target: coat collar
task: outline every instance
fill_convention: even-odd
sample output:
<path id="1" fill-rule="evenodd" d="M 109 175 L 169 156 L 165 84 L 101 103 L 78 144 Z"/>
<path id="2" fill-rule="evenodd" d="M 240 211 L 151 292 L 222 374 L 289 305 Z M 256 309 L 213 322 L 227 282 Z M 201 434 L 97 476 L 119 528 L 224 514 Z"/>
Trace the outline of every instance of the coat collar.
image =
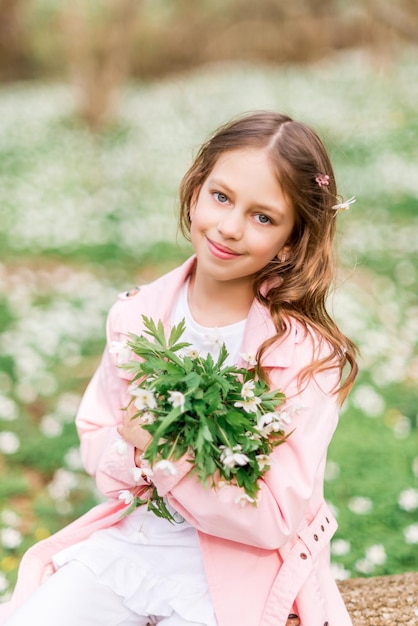
<path id="1" fill-rule="evenodd" d="M 140 293 L 145 297 L 146 306 L 142 300 L 141 306 L 147 309 L 146 315 L 156 319 L 161 319 L 168 331 L 171 325 L 170 318 L 173 307 L 182 286 L 192 272 L 196 262 L 195 255 L 186 260 L 183 264 L 152 283 L 141 287 Z M 250 308 L 245 327 L 241 352 L 255 357 L 258 349 L 264 342 L 276 334 L 275 327 L 268 309 L 255 298 Z M 292 363 L 295 345 L 301 333 L 296 324 L 291 322 L 289 331 L 280 342 L 275 342 L 266 352 L 263 359 L 263 367 L 289 367 Z"/>

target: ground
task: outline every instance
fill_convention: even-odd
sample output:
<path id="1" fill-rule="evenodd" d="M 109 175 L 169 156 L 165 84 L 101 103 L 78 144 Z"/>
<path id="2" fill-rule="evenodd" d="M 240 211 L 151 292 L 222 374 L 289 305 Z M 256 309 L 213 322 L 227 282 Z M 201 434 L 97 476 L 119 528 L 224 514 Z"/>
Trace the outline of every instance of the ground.
<path id="1" fill-rule="evenodd" d="M 340 582 L 339 586 L 348 609 L 353 621 L 353 626 L 418 626 L 418 572 L 410 572 L 405 574 L 370 578 L 362 578 L 350 579 Z"/>

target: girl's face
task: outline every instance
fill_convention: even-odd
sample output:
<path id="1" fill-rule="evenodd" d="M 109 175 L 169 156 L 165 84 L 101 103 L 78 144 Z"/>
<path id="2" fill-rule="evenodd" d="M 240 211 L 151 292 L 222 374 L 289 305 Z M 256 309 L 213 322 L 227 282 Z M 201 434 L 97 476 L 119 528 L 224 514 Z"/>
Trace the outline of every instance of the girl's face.
<path id="1" fill-rule="evenodd" d="M 191 219 L 190 236 L 197 258 L 197 275 L 209 277 L 218 281 L 243 281 L 250 288 L 253 276 L 275 257 L 286 253 L 286 245 L 294 225 L 294 210 L 285 198 L 265 149 L 253 148 L 244 148 L 223 153 L 216 162 L 212 170 L 200 189 L 190 212 Z"/>

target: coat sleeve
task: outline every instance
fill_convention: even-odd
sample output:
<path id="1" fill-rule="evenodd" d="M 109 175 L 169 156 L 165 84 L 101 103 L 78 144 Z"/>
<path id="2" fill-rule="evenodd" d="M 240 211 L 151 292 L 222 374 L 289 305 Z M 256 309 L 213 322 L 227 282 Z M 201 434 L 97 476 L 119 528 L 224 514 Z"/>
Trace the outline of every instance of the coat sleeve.
<path id="1" fill-rule="evenodd" d="M 167 496 L 172 506 L 200 531 L 234 541 L 266 549 L 279 549 L 305 524 L 312 510 L 323 501 L 323 478 L 327 449 L 337 424 L 338 414 L 336 397 L 332 393 L 339 377 L 337 369 L 321 372 L 302 389 L 298 391 L 297 374 L 312 359 L 307 357 L 311 352 L 306 343 L 307 339 L 295 349 L 292 367 L 272 370 L 273 386 L 283 391 L 288 399 L 287 408 L 294 415 L 291 428 L 295 429 L 286 442 L 274 450 L 270 469 L 261 481 L 257 505 L 248 504 L 241 506 L 238 500 L 243 491 L 235 486 L 225 485 L 217 489 L 201 486 L 193 474 L 186 474 L 189 469 L 183 459 L 177 464 L 177 475 L 167 476 L 159 471 L 155 472 L 153 479 L 161 496 Z"/>
<path id="2" fill-rule="evenodd" d="M 121 337 L 115 329 L 115 322 L 119 316 L 122 303 L 118 301 L 111 309 L 107 322 L 107 343 L 99 366 L 92 378 L 83 396 L 76 418 L 76 425 L 80 441 L 81 456 L 86 472 L 95 477 L 98 490 L 108 497 L 118 498 L 120 491 L 133 489 L 145 483 L 141 478 L 137 479 L 134 460 L 134 447 L 117 434 L 116 426 L 122 421 L 124 407 L 128 405 L 128 394 L 127 389 L 129 382 L 125 377 L 125 373 L 117 364 L 116 356 L 110 353 L 111 341 L 118 341 Z"/>
<path id="3" fill-rule="evenodd" d="M 154 472 L 153 481 L 160 495 L 167 498 L 172 506 L 199 531 L 230 540 L 267 549 L 277 549 L 286 543 L 304 523 L 314 503 L 322 503 L 323 476 L 327 449 L 337 423 L 337 399 L 331 392 L 338 380 L 337 369 L 320 373 L 300 391 L 297 384 L 298 372 L 312 360 L 312 343 L 307 337 L 295 346 L 290 367 L 273 368 L 271 372 L 272 387 L 283 391 L 288 399 L 288 408 L 293 414 L 293 432 L 287 441 L 274 450 L 270 470 L 261 481 L 257 505 L 240 506 L 239 499 L 244 492 L 236 486 L 228 485 L 215 489 L 203 486 L 192 472 L 188 457 L 175 462 L 176 475 L 166 475 L 162 469 Z M 109 350 L 111 342 L 126 338 L 126 326 L 124 303 L 118 301 L 109 313 L 107 328 L 107 345 L 100 364 L 89 385 L 82 400 L 76 421 L 81 444 L 81 456 L 87 472 L 95 477 L 99 490 L 108 497 L 117 498 L 121 490 L 134 489 L 146 483 L 142 480 L 135 481 L 134 448 L 118 435 L 116 427 L 122 418 L 122 412 L 128 401 L 128 382 Z"/>

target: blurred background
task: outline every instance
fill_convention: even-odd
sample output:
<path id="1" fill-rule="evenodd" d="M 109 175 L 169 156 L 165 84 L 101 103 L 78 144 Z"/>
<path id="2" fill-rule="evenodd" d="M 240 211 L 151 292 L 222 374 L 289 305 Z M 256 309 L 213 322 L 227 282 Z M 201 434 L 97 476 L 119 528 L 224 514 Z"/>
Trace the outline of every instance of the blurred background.
<path id="1" fill-rule="evenodd" d="M 52 533 L 99 501 L 93 482 L 81 469 L 74 419 L 79 401 L 103 351 L 106 313 L 120 292 L 157 276 L 187 258 L 191 249 L 176 232 L 177 187 L 200 143 L 218 126 L 243 111 L 272 108 L 302 120 L 318 129 L 332 156 L 342 197 L 357 196 L 357 204 L 340 216 L 336 250 L 341 267 L 329 306 L 344 332 L 359 344 L 361 375 L 345 407 L 328 457 L 326 495 L 338 517 L 339 529 L 331 548 L 336 579 L 418 570 L 418 350 L 418 5 L 415 0 L 199 0 L 0 0 L 0 473 L 0 595 L 7 598 L 14 583 L 19 559 L 28 546 Z"/>

